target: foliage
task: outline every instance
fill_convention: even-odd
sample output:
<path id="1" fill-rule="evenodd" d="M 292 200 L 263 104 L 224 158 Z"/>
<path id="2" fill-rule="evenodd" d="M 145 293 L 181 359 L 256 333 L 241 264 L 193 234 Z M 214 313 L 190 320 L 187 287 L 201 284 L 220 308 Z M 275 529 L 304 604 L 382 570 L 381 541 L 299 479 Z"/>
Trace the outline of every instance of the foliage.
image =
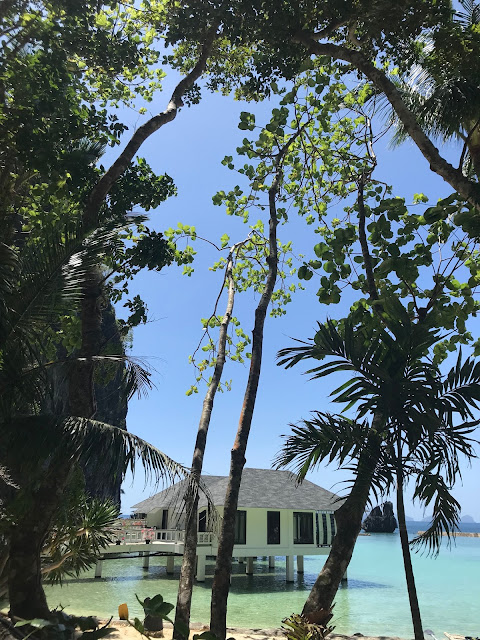
<path id="1" fill-rule="evenodd" d="M 42 572 L 49 582 L 61 582 L 64 576 L 77 577 L 82 572 L 94 565 L 103 548 L 113 541 L 114 537 L 111 529 L 119 515 L 119 506 L 108 500 L 103 501 L 95 498 L 90 498 L 78 491 L 71 491 L 71 495 L 64 496 L 60 510 L 50 531 L 42 553 L 47 562 L 43 567 Z"/>
<path id="2" fill-rule="evenodd" d="M 476 67 L 472 67 L 472 61 L 478 54 L 480 45 L 479 32 L 479 4 L 470 0 L 460 0 L 450 22 L 435 32 L 428 32 L 418 43 L 419 59 L 406 76 L 397 78 L 398 86 L 406 103 L 430 135 L 441 140 L 457 137 L 464 144 L 459 164 L 467 170 L 473 159 L 475 173 L 478 171 L 478 123 L 480 111 L 479 77 Z M 394 116 L 393 118 L 397 128 L 395 135 L 396 142 L 404 140 L 406 136 L 405 130 Z M 448 59 L 444 58 L 447 47 L 449 52 Z"/>
<path id="3" fill-rule="evenodd" d="M 294 614 L 282 620 L 284 634 L 288 640 L 322 640 L 332 633 L 335 627 L 327 625 L 333 616 L 332 609 L 326 611 L 322 609 L 313 616 L 315 621 L 302 615 Z"/>
<path id="4" fill-rule="evenodd" d="M 174 627 L 185 639 L 189 639 L 190 629 L 180 621 L 174 622 L 169 616 L 170 612 L 175 608 L 175 604 L 165 602 L 160 593 L 150 598 L 146 598 L 142 602 L 136 594 L 136 598 L 142 607 L 145 616 L 151 616 L 171 623 Z M 127 618 L 128 624 L 131 626 L 143 636 L 150 637 L 149 633 L 144 624 L 139 618 L 135 617 L 133 621 Z M 193 640 L 217 640 L 216 636 L 208 630 L 199 634 L 193 634 Z M 230 638 L 227 640 L 234 640 Z"/>
<path id="5" fill-rule="evenodd" d="M 97 619 L 92 616 L 76 616 L 68 615 L 61 609 L 53 610 L 50 620 L 39 619 L 23 620 L 16 622 L 15 628 L 21 628 L 26 626 L 29 631 L 25 638 L 32 637 L 39 639 L 48 638 L 54 640 L 70 640 L 74 635 L 82 640 L 98 640 L 118 630 L 109 626 L 112 618 L 102 627 L 100 627 Z"/>
<path id="6" fill-rule="evenodd" d="M 300 479 L 305 477 L 307 471 L 323 461 L 336 462 L 357 474 L 361 472 L 356 464 L 373 426 L 361 421 L 377 415 L 380 419 L 376 431 L 383 441 L 372 485 L 375 492 L 386 493 L 394 488 L 396 466 L 401 463 L 406 478 L 411 477 L 414 482 L 414 496 L 424 506 L 433 505 L 433 518 L 428 530 L 417 539 L 417 544 L 424 542 L 432 553 L 437 553 L 442 539 L 442 530 L 449 534 L 458 526 L 461 507 L 449 492 L 460 475 L 460 457 L 470 460 L 475 457 L 473 433 L 479 421 L 474 419 L 479 399 L 480 365 L 469 358 L 463 363 L 460 355 L 456 366 L 443 380 L 439 368 L 427 359 L 431 348 L 439 339 L 438 331 L 422 323 L 413 323 L 399 303 L 390 306 L 387 327 L 371 320 L 357 324 L 349 317 L 339 326 L 331 321 L 320 325 L 313 341 L 304 346 L 282 349 L 280 363 L 290 367 L 305 359 L 327 361 L 306 371 L 315 379 L 339 372 L 348 372 L 348 379 L 331 393 L 333 402 L 343 404 L 346 410 L 355 407 L 355 420 L 317 412 L 312 418 L 295 427 L 275 461 L 278 466 L 294 465 Z M 396 453 L 396 443 L 401 442 L 401 454 Z"/>
<path id="7" fill-rule="evenodd" d="M 216 56 L 211 60 L 209 84 L 214 89 L 222 88 L 225 92 L 237 86 L 240 93 L 254 99 L 268 95 L 271 81 L 281 78 L 292 79 L 300 70 L 308 54 L 296 38 L 299 32 L 325 34 L 325 38 L 351 48 L 351 31 L 371 58 L 378 57 L 381 65 L 387 58 L 394 59 L 395 63 L 405 65 L 415 53 L 412 43 L 423 30 L 446 23 L 451 15 L 449 2 L 414 2 L 407 0 L 393 4 L 384 1 L 376 2 L 374 6 L 366 0 L 351 4 L 339 2 L 316 2 L 309 0 L 294 4 L 281 0 L 231 0 L 218 6 L 202 0 L 178 5 L 171 3 L 167 36 L 167 43 L 176 45 L 173 63 L 182 70 L 189 66 L 194 45 L 198 40 L 205 24 L 218 20 L 222 25 L 222 38 L 217 45 L 222 55 L 220 62 Z M 228 64 L 223 62 L 229 53 Z"/>

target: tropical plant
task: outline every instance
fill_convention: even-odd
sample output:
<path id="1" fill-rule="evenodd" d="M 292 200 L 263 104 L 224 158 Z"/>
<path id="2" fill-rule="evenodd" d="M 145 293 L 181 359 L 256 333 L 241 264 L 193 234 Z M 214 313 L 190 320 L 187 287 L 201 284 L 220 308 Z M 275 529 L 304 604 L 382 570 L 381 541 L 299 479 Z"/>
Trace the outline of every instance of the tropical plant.
<path id="1" fill-rule="evenodd" d="M 326 611 L 322 610 L 317 613 L 315 622 L 302 615 L 294 614 L 282 620 L 283 630 L 285 637 L 289 640 L 323 640 L 334 631 L 335 627 L 328 624 L 333 616 L 332 609 Z"/>
<path id="2" fill-rule="evenodd" d="M 480 170 L 480 79 L 476 65 L 472 64 L 478 38 L 478 26 L 480 22 L 480 4 L 471 0 L 460 0 L 458 8 L 454 11 L 449 29 L 439 30 L 434 37 L 426 32 L 419 43 L 421 51 L 419 60 L 412 68 L 407 76 L 396 80 L 397 85 L 402 94 L 405 103 L 426 132 L 431 136 L 444 142 L 451 138 L 459 138 L 463 145 L 463 150 L 460 157 L 460 168 L 463 164 L 467 174 L 470 164 L 478 177 Z M 404 141 L 408 134 L 394 113 L 393 120 L 396 126 L 395 142 Z M 445 46 L 449 47 L 450 54 L 447 63 L 444 53 Z"/>
<path id="3" fill-rule="evenodd" d="M 0 385 L 1 390 L 0 413 L 1 464 L 8 472 L 14 486 L 2 484 L 6 517 L 8 548 L 9 594 L 12 613 L 17 612 L 28 618 L 49 616 L 41 584 L 40 552 L 63 493 L 58 490 L 59 475 L 69 479 L 77 460 L 99 456 L 117 467 L 118 458 L 134 469 L 137 455 L 157 479 L 170 475 L 180 469 L 172 460 L 142 440 L 116 427 L 46 409 L 55 406 L 55 386 L 51 371 L 65 374 L 80 358 L 72 351 L 61 361 L 49 359 L 56 336 L 52 329 L 64 315 L 70 315 L 83 299 L 83 290 L 92 264 L 96 264 L 108 250 L 119 242 L 119 233 L 126 224 L 112 221 L 103 228 L 87 234 L 81 225 L 71 225 L 25 242 L 21 254 L 14 248 L 5 253 L 8 260 L 5 270 L 7 277 L 2 281 L 1 300 L 2 315 Z M 107 361 L 117 366 L 127 365 L 127 383 L 132 393 L 150 386 L 149 373 L 133 359 L 116 356 L 94 356 L 92 363 Z M 104 451 L 115 455 L 102 456 Z"/>
<path id="4" fill-rule="evenodd" d="M 383 494 L 396 487 L 400 534 L 415 637 L 420 640 L 423 635 L 406 530 L 403 497 L 404 482 L 411 478 L 415 485 L 414 497 L 424 506 L 433 504 L 433 518 L 428 530 L 414 542 L 427 544 L 431 552 L 438 552 L 444 530 L 449 534 L 457 527 L 460 516 L 460 506 L 449 492 L 460 474 L 459 457 L 475 457 L 472 434 L 479 421 L 473 421 L 473 412 L 479 399 L 480 365 L 469 358 L 462 364 L 460 355 L 456 366 L 443 380 L 438 367 L 430 363 L 427 357 L 432 347 L 439 339 L 439 332 L 424 323 L 413 323 L 399 303 L 391 304 L 383 301 L 385 326 L 366 313 L 364 323 L 354 325 L 349 317 L 338 326 L 331 321 L 320 325 L 313 341 L 305 346 L 282 349 L 279 363 L 290 367 L 305 359 L 328 361 L 307 371 L 314 380 L 338 372 L 348 373 L 349 379 L 331 393 L 334 402 L 344 404 L 346 409 L 355 408 L 355 419 L 317 412 L 312 418 L 293 428 L 276 460 L 276 466 L 293 466 L 300 482 L 310 469 L 322 462 L 335 462 L 353 472 L 352 488 L 336 512 L 337 532 L 328 558 L 305 605 L 304 615 L 330 604 L 350 559 L 370 492 Z M 329 584 L 325 577 L 333 571 L 336 576 L 336 585 Z"/>

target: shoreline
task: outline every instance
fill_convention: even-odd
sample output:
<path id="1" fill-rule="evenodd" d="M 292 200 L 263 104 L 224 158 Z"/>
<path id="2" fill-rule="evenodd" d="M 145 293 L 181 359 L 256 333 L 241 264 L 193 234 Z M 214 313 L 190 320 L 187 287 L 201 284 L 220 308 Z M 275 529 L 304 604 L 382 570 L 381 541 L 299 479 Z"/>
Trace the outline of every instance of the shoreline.
<path id="1" fill-rule="evenodd" d="M 272 638 L 286 638 L 284 631 L 280 628 L 251 628 L 227 627 L 227 640 L 232 637 L 236 640 L 268 640 Z M 139 640 L 140 635 L 127 621 L 118 619 L 110 621 L 110 625 L 117 630 L 107 636 L 113 640 Z M 357 633 L 351 635 L 337 634 L 333 632 L 327 638 L 337 640 L 407 640 L 398 636 L 370 636 Z M 152 637 L 162 637 L 166 640 L 172 640 L 173 631 L 173 627 L 169 622 L 165 623 L 163 632 L 152 632 Z M 192 623 L 190 626 L 190 640 L 193 640 L 193 635 L 198 634 L 209 630 L 209 626 L 199 623 Z M 459 640 L 464 638 L 464 636 L 450 636 L 450 640 Z M 108 620 L 99 620 L 100 626 L 103 626 Z"/>

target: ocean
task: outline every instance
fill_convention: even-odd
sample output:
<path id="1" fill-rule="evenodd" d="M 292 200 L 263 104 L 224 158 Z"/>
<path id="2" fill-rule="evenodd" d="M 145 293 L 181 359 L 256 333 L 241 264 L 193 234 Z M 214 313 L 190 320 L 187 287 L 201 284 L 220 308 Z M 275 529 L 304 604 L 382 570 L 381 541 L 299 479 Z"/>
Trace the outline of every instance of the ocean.
<path id="1" fill-rule="evenodd" d="M 413 637 L 398 533 L 360 536 L 348 572 L 348 583 L 341 587 L 336 598 L 333 623 L 337 633 Z M 459 538 L 449 550 L 445 544 L 436 558 L 414 553 L 413 561 L 424 629 L 432 629 L 437 637 L 442 637 L 443 632 L 480 637 L 480 538 Z M 70 613 L 93 614 L 104 617 L 116 614 L 118 605 L 126 601 L 132 616 L 141 615 L 141 609 L 136 599 L 161 593 L 166 601 L 175 602 L 180 562 L 177 557 L 174 576 L 166 576 L 165 558 L 151 558 L 149 571 L 142 570 L 142 558 L 104 561 L 102 579 L 95 579 L 91 570 L 78 579 L 67 579 L 62 586 L 46 586 L 49 606 L 63 605 Z M 280 626 L 282 618 L 301 610 L 306 597 L 324 561 L 322 557 L 305 557 L 303 576 L 295 574 L 295 583 L 285 584 L 285 560 L 277 557 L 275 569 L 269 569 L 267 559 L 254 562 L 254 575 L 245 575 L 243 566 L 235 562 L 228 608 L 228 625 L 232 627 L 267 628 Z M 214 563 L 213 558 L 207 565 L 206 583 L 194 585 L 191 621 L 209 622 L 210 594 Z M 425 523 L 409 522 L 408 527 L 411 536 L 425 528 Z M 462 524 L 462 531 L 480 532 L 480 524 Z"/>

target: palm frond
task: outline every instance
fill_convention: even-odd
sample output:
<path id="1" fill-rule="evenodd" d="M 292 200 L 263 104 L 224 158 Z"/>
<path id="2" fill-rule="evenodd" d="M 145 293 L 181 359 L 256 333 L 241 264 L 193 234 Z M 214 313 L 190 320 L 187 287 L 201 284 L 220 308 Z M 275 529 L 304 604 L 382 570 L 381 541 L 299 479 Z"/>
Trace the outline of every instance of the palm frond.
<path id="1" fill-rule="evenodd" d="M 115 533 L 112 528 L 119 515 L 119 506 L 108 500 L 101 500 L 83 495 L 63 510 L 50 532 L 42 553 L 44 560 L 42 568 L 42 573 L 50 583 L 61 583 L 65 575 L 76 577 L 82 572 L 93 566 L 104 548 L 115 539 Z"/>
<path id="2" fill-rule="evenodd" d="M 460 519 L 460 505 L 450 492 L 449 488 L 440 474 L 434 474 L 423 472 L 417 476 L 417 481 L 414 493 L 414 499 L 419 499 L 421 503 L 427 507 L 433 502 L 433 514 L 431 523 L 427 530 L 415 538 L 411 543 L 413 547 L 419 549 L 426 547 L 428 554 L 436 556 L 439 552 L 444 532 L 450 545 L 452 534 L 457 530 Z"/>
<path id="3" fill-rule="evenodd" d="M 62 431 L 67 450 L 75 457 L 79 454 L 85 459 L 102 466 L 105 475 L 116 473 L 119 459 L 124 461 L 124 472 L 129 468 L 133 475 L 136 470 L 139 461 L 144 469 L 146 482 L 152 480 L 156 484 L 163 482 L 174 482 L 177 478 L 185 476 L 188 472 L 186 468 L 143 439 L 119 427 L 90 419 L 78 417 L 69 417 L 63 422 Z"/>
<path id="4" fill-rule="evenodd" d="M 359 424 L 343 416 L 319 412 L 314 412 L 312 419 L 302 421 L 300 425 L 292 425 L 292 434 L 288 436 L 283 436 L 285 443 L 274 459 L 273 466 L 278 469 L 288 467 L 292 469 L 300 483 L 305 477 L 307 472 L 324 461 L 331 463 L 336 460 L 339 466 L 354 458 L 365 444 L 365 440 L 369 429 L 368 424 L 364 422 Z"/>
<path id="5" fill-rule="evenodd" d="M 6 334 L 2 335 L 1 344 L 5 345 L 14 337 L 27 335 L 36 329 L 48 326 L 57 321 L 60 315 L 75 308 L 79 304 L 85 283 L 91 270 L 97 268 L 103 256 L 120 242 L 118 233 L 128 227 L 128 221 L 110 221 L 103 227 L 88 235 L 81 225 L 68 225 L 62 230 L 52 230 L 46 233 L 45 241 L 28 243 L 22 252 L 19 279 L 20 288 L 6 301 L 10 308 L 10 320 Z"/>
<path id="6" fill-rule="evenodd" d="M 478 402 L 480 402 L 480 363 L 469 357 L 462 363 L 462 353 L 460 348 L 456 364 L 448 373 L 443 383 L 440 399 L 448 422 L 452 424 L 454 414 L 459 415 L 463 421 L 473 417 L 472 409 L 479 410 Z"/>

